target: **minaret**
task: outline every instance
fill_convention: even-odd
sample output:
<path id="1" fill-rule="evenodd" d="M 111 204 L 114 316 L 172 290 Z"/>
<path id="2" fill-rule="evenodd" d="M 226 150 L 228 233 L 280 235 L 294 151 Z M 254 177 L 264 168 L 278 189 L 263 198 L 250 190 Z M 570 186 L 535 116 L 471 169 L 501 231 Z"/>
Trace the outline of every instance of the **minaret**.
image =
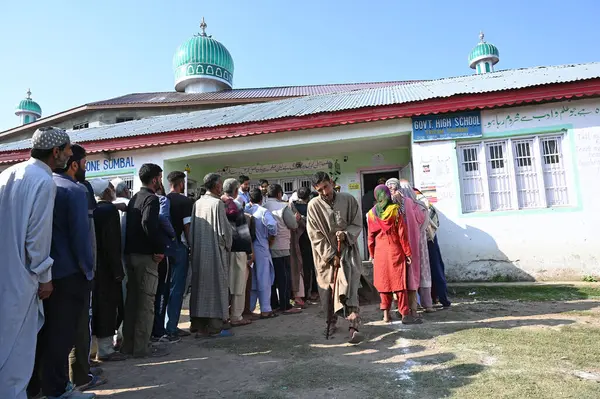
<path id="1" fill-rule="evenodd" d="M 20 102 L 15 110 L 15 114 L 20 117 L 21 123 L 23 125 L 34 122 L 42 116 L 42 112 L 41 108 L 38 103 L 31 99 L 31 92 L 29 88 L 27 92 L 27 97 Z"/>
<path id="2" fill-rule="evenodd" d="M 477 74 L 482 74 L 492 72 L 494 72 L 494 65 L 499 62 L 499 51 L 493 44 L 487 43 L 484 39 L 484 33 L 481 31 L 479 37 L 480 41 L 469 55 L 468 59 L 470 68 L 475 69 Z"/>

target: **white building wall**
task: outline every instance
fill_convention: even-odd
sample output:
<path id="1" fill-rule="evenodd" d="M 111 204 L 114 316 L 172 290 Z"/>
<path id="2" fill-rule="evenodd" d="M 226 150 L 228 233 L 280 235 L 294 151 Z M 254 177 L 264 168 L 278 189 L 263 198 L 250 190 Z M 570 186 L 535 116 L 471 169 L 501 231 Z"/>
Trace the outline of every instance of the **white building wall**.
<path id="1" fill-rule="evenodd" d="M 600 236 L 597 231 L 600 221 L 598 202 L 600 192 L 600 100 L 594 99 L 482 111 L 483 139 L 421 143 L 414 143 L 412 149 L 416 186 L 435 185 L 438 199 L 436 206 L 441 213 L 438 237 L 445 262 L 448 278 L 455 280 L 503 279 L 579 279 L 585 275 L 600 275 Z M 527 137 L 542 134 L 556 134 L 564 131 L 564 160 L 570 204 L 564 207 L 520 210 L 463 212 L 457 153 L 457 144 L 510 137 Z"/>
<path id="2" fill-rule="evenodd" d="M 96 154 L 88 156 L 88 177 L 115 175 L 133 171 L 135 175 L 134 192 L 141 187 L 137 174 L 141 165 L 147 162 L 155 163 L 165 169 L 165 163 L 177 161 L 178 165 L 193 161 L 204 163 L 208 166 L 212 166 L 226 157 L 230 161 L 232 156 L 238 161 L 249 158 L 249 153 L 260 154 L 247 164 L 258 164 L 257 160 L 262 160 L 282 154 L 296 154 L 300 159 L 321 158 L 340 154 L 357 140 L 388 136 L 397 138 L 399 133 L 410 132 L 410 119 L 399 119 L 398 120 L 378 122 L 349 126 L 306 130 L 297 132 L 266 134 L 222 140 L 183 144 L 129 151 L 123 151 L 110 153 L 110 159 L 105 154 Z M 313 146 L 324 145 L 328 143 L 336 143 L 337 153 L 325 154 L 317 153 Z M 356 178 L 356 173 L 341 177 L 341 184 L 347 185 L 351 178 Z M 387 164 L 396 164 L 400 160 L 388 159 Z M 121 159 L 125 160 L 121 163 L 111 162 Z M 360 144 L 351 147 L 361 149 Z M 166 174 L 172 170 L 166 170 Z"/>

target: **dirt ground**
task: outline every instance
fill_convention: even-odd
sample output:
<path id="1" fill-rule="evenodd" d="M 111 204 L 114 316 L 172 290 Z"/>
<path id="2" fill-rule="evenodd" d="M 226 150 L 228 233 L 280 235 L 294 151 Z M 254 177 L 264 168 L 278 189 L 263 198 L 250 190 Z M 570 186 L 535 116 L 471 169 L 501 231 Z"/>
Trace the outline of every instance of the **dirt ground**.
<path id="1" fill-rule="evenodd" d="M 590 300 L 559 302 L 477 301 L 467 298 L 454 304 L 451 309 L 424 315 L 424 325 L 404 326 L 397 321 L 384 325 L 378 306 L 370 305 L 362 308 L 366 341 L 357 345 L 346 344 L 346 324 L 340 319 L 340 331 L 328 342 L 324 336 L 324 318 L 319 306 L 312 306 L 299 315 L 280 316 L 276 319 L 255 321 L 252 325 L 233 329 L 235 336 L 230 338 L 196 339 L 192 336 L 170 346 L 173 352 L 165 357 L 102 364 L 110 383 L 95 391 L 99 397 L 132 398 L 404 398 L 557 397 L 600 398 L 600 350 L 597 343 L 600 336 L 600 301 Z M 181 328 L 189 328 L 186 316 Z"/>

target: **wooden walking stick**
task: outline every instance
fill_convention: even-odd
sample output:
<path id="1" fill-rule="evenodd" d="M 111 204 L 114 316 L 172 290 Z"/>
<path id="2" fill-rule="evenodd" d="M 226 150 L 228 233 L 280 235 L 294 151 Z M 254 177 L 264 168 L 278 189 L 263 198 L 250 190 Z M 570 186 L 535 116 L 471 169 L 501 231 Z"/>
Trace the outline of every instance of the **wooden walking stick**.
<path id="1" fill-rule="evenodd" d="M 335 288 L 337 281 L 339 266 L 340 265 L 336 266 L 334 261 L 333 274 L 331 283 L 334 284 L 330 287 L 331 293 L 329 298 L 328 311 L 328 315 L 326 335 L 326 339 L 329 340 L 331 325 L 333 321 L 335 312 L 334 311 L 335 292 Z M 340 260 L 341 264 L 341 242 L 338 237 L 337 244 L 337 255 Z"/>

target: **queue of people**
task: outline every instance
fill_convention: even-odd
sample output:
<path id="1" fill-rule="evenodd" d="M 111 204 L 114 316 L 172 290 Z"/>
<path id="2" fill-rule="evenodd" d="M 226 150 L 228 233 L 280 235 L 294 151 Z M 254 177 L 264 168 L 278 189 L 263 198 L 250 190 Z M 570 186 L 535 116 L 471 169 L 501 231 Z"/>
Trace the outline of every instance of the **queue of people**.
<path id="1" fill-rule="evenodd" d="M 157 164 L 142 164 L 138 174 L 143 187 L 133 196 L 123 179 L 86 179 L 86 150 L 73 143 L 62 128 L 40 128 L 34 133 L 30 160 L 10 167 L 0 174 L 0 213 L 6 238 L 0 245 L 5 261 L 2 265 L 0 321 L 0 398 L 92 398 L 96 395 L 85 392 L 108 382 L 101 367 L 102 362 L 168 355 L 170 345 L 193 333 L 197 337 L 232 337 L 232 327 L 242 327 L 261 319 L 300 314 L 307 305 L 320 302 L 327 314 L 326 337 L 335 334 L 340 315 L 348 321 L 349 343 L 363 341 L 359 303 L 362 269 L 359 241 L 365 215 L 355 197 L 341 192 L 326 172 L 316 172 L 312 178 L 313 191 L 303 186 L 288 200 L 281 186 L 261 179 L 259 188 L 251 189 L 248 176 L 225 180 L 213 172 L 204 177 L 202 195 L 195 202 L 185 195 L 186 175 L 178 170 L 168 174 L 169 192 L 163 187 L 163 171 Z M 369 252 L 374 264 L 375 285 L 380 294 L 384 320 L 389 321 L 394 294 L 405 325 L 422 322 L 417 312 L 418 301 L 427 313 L 434 310 L 432 301 L 439 299 L 444 308 L 450 306 L 446 293 L 444 267 L 435 235 L 438 224 L 435 208 L 419 199 L 408 182 L 391 179 L 374 189 L 375 206 L 366 214 Z M 178 329 L 188 274 L 191 268 L 190 331 Z M 93 336 L 98 344 L 94 359 L 90 358 Z"/>
<path id="2" fill-rule="evenodd" d="M 447 309 L 452 303 L 448 300 L 444 266 L 436 235 L 440 222 L 435 208 L 421 193 L 421 199 L 417 199 L 417 192 L 408 181 L 392 178 L 374 189 L 375 205 L 367 214 L 368 232 L 368 249 L 374 269 L 374 284 L 380 294 L 384 322 L 391 322 L 391 309 L 394 294 L 397 299 L 399 313 L 403 324 L 422 324 L 418 311 L 419 304 L 427 314 L 435 312 L 434 303 L 439 301 L 438 308 Z M 432 291 L 432 279 L 435 287 Z"/>

